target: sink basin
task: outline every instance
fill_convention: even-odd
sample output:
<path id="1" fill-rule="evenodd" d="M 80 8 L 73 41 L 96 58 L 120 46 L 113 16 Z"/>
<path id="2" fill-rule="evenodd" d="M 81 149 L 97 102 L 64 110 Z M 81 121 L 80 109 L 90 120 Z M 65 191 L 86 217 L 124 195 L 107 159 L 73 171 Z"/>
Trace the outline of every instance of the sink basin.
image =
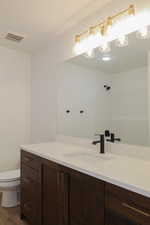
<path id="1" fill-rule="evenodd" d="M 113 158 L 113 157 L 112 155 L 107 153 L 103 154 L 98 153 L 94 154 L 88 153 L 83 152 L 85 153 L 79 152 L 76 152 L 72 153 L 67 153 L 62 155 L 69 158 L 81 159 L 90 160 L 96 159 L 97 161 L 98 159 L 101 160 L 109 160 Z"/>

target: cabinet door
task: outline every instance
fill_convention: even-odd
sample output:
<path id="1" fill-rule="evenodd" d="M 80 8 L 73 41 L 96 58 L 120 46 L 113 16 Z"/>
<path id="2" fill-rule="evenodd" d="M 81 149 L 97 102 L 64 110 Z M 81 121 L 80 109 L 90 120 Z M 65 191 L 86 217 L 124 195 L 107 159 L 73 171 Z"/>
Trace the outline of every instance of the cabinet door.
<path id="1" fill-rule="evenodd" d="M 42 166 L 43 184 L 42 196 L 43 200 L 43 216 L 42 214 L 43 221 L 43 225 L 58 225 L 59 223 L 59 172 L 55 166 L 47 164 L 44 163 Z"/>
<path id="2" fill-rule="evenodd" d="M 48 162 L 44 163 L 43 163 L 42 167 L 43 181 L 43 209 L 43 216 L 42 214 L 43 221 L 43 225 L 69 225 L 68 216 L 69 209 L 68 208 L 68 174 L 67 174 L 60 170 L 60 167 L 56 164 L 52 162 Z"/>
<path id="3" fill-rule="evenodd" d="M 70 172 L 69 183 L 69 203 L 70 221 L 70 225 L 104 225 L 104 184 L 103 182 L 96 179 L 80 173 L 76 172 L 72 172 L 71 174 Z"/>

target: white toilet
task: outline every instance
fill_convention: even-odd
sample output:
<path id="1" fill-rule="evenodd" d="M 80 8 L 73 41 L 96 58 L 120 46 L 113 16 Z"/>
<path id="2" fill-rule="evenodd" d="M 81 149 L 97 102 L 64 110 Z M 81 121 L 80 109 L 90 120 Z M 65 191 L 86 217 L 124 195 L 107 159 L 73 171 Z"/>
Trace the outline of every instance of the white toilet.
<path id="1" fill-rule="evenodd" d="M 19 203 L 19 195 L 20 177 L 20 171 L 19 169 L 17 170 L 13 170 L 4 172 L 0 172 L 0 192 L 2 192 L 2 196 L 1 205 L 3 207 L 14 207 L 18 205 Z"/>

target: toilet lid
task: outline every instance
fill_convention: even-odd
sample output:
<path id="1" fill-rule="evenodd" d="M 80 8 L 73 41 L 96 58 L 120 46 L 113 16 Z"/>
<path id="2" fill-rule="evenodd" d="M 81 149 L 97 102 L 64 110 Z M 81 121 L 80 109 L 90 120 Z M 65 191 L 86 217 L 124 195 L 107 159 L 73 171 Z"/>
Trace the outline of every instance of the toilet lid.
<path id="1" fill-rule="evenodd" d="M 0 172 L 0 181 L 4 181 L 2 182 L 7 181 L 14 181 L 20 179 L 20 170 L 19 169 L 17 170 L 13 170 L 2 172 Z"/>

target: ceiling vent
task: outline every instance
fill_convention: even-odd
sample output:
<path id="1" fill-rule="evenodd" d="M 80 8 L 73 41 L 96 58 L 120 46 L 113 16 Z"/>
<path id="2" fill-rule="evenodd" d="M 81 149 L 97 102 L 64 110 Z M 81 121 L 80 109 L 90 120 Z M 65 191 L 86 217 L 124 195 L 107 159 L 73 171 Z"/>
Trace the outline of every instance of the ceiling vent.
<path id="1" fill-rule="evenodd" d="M 12 33 L 7 33 L 5 37 L 5 39 L 16 42 L 19 42 L 17 43 L 21 42 L 24 38 L 24 36 L 19 35 Z"/>

